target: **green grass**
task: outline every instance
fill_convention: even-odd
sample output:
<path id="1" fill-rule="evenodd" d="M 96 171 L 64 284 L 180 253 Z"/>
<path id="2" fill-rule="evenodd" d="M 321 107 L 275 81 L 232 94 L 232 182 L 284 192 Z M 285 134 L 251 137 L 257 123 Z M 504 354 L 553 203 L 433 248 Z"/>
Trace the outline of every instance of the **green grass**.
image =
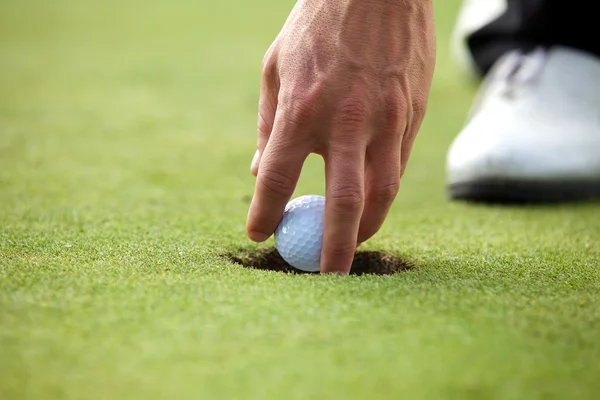
<path id="1" fill-rule="evenodd" d="M 459 1 L 436 1 L 439 56 L 429 112 L 417 142 L 399 197 L 383 229 L 365 248 L 399 253 L 418 266 L 417 270 L 386 277 L 303 276 L 244 269 L 219 257 L 230 250 L 261 248 L 247 241 L 243 227 L 254 180 L 247 169 L 254 150 L 260 61 L 294 2 L 290 1 L 146 1 L 4 0 L 0 5 L 0 399 L 395 399 L 399 398 L 548 399 L 596 399 L 600 394 L 600 243 L 600 205 L 587 205 L 534 208 L 481 207 L 447 202 L 444 191 L 444 163 L 447 146 L 460 128 L 474 93 L 456 72 L 447 47 Z M 303 173 L 297 194 L 324 193 L 323 163 L 313 156 Z"/>

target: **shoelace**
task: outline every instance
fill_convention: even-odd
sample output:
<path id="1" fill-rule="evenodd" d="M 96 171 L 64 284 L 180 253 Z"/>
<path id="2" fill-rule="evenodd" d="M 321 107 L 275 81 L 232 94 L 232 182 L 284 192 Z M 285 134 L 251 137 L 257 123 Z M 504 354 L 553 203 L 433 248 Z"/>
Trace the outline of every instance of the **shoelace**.
<path id="1" fill-rule="evenodd" d="M 547 56 L 546 50 L 542 48 L 537 48 L 529 53 L 517 52 L 511 53 L 503 65 L 495 78 L 504 80 L 505 86 L 505 93 L 511 97 L 517 95 L 518 91 L 534 81 L 539 75 L 545 64 Z"/>
<path id="2" fill-rule="evenodd" d="M 501 81 L 501 95 L 511 99 L 517 97 L 522 90 L 534 82 L 542 70 L 546 62 L 547 56 L 547 51 L 542 48 L 537 48 L 531 52 L 527 53 L 517 50 L 508 53 L 501 59 L 496 64 L 488 73 L 482 84 L 474 100 L 471 108 L 467 116 L 467 122 L 473 117 L 484 101 L 488 93 L 488 87 L 497 85 Z"/>

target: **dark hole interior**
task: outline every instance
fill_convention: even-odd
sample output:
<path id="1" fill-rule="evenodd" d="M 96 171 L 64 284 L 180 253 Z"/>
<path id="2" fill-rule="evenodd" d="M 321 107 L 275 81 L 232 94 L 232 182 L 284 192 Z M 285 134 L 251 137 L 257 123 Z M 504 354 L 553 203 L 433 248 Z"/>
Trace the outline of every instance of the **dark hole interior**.
<path id="1" fill-rule="evenodd" d="M 382 275 L 392 275 L 399 272 L 413 269 L 416 267 L 403 259 L 388 253 L 371 251 L 358 251 L 355 255 L 350 273 L 352 275 L 363 275 L 367 274 Z M 267 248 L 256 250 L 244 250 L 234 253 L 229 253 L 225 255 L 228 260 L 247 268 L 281 272 L 286 273 L 309 274 L 318 274 L 318 272 L 307 272 L 295 269 L 286 262 L 279 254 L 275 248 Z"/>

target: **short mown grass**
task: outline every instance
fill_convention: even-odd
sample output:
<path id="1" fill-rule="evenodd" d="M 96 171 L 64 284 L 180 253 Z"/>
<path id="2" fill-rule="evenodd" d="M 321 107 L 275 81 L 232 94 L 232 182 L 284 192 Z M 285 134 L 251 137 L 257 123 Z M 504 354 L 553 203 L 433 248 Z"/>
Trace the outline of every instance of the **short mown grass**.
<path id="1" fill-rule="evenodd" d="M 7 0 L 0 4 L 0 399 L 398 399 L 519 399 L 597 399 L 600 394 L 600 204 L 541 207 L 491 207 L 448 202 L 444 190 L 445 150 L 462 124 L 474 92 L 454 68 L 447 48 L 459 1 L 436 1 L 439 55 L 431 103 L 398 198 L 383 229 L 360 249 L 396 255 L 415 267 L 392 275 L 324 276 L 246 268 L 225 254 L 269 251 L 273 242 L 257 245 L 248 241 L 243 228 L 254 181 L 248 170 L 255 144 L 257 100 L 261 58 L 293 5 L 293 1 L 142 1 Z M 324 193 L 323 162 L 311 156 L 296 194 Z"/>

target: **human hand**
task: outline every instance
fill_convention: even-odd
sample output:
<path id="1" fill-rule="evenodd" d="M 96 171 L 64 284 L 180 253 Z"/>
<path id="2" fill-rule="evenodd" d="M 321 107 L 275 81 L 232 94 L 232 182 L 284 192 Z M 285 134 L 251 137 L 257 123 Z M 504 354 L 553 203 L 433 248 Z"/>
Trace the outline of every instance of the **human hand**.
<path id="1" fill-rule="evenodd" d="M 311 152 L 324 157 L 326 180 L 326 205 L 321 264 L 321 272 L 348 273 L 358 244 L 372 237 L 381 227 L 396 196 L 413 144 L 426 110 L 435 61 L 435 38 L 432 0 L 299 0 L 278 36 L 264 56 L 258 120 L 258 149 L 251 167 L 252 173 L 257 177 L 255 191 L 247 219 L 247 233 L 250 239 L 259 242 L 265 241 L 274 232 L 295 189 L 304 161 Z"/>

